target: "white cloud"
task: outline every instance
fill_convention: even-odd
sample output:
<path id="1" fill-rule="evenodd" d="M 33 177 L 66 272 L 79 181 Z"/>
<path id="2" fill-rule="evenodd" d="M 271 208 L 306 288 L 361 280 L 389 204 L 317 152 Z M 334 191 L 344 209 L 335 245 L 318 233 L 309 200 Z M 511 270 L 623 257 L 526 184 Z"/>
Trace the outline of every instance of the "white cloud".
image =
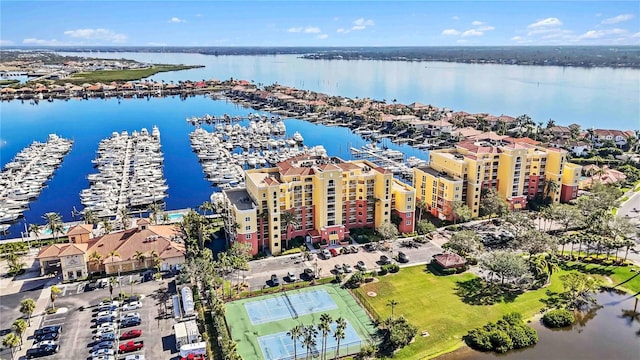
<path id="1" fill-rule="evenodd" d="M 127 38 L 126 34 L 119 34 L 107 29 L 97 28 L 99 29 L 84 29 L 68 30 L 63 33 L 66 35 L 75 38 L 103 41 L 114 43 L 122 43 L 126 42 Z"/>
<path id="2" fill-rule="evenodd" d="M 634 34 L 630 37 L 635 38 L 640 38 L 640 32 L 638 32 Z"/>
<path id="3" fill-rule="evenodd" d="M 0 40 L 0 46 L 8 46 L 13 45 L 13 41 L 9 40 Z"/>
<path id="4" fill-rule="evenodd" d="M 317 27 L 309 27 L 311 26 L 304 28 L 304 33 L 320 33 L 321 31 L 321 29 Z"/>
<path id="5" fill-rule="evenodd" d="M 303 31 L 303 28 L 301 27 L 292 27 L 287 30 L 287 32 L 294 33 L 298 33 Z"/>
<path id="6" fill-rule="evenodd" d="M 553 27 L 562 25 L 562 23 L 559 19 L 554 17 L 550 17 L 550 18 L 543 19 L 529 25 L 528 24 L 528 28 L 533 29 L 540 28 Z"/>
<path id="7" fill-rule="evenodd" d="M 374 20 L 369 19 L 359 18 L 354 21 L 351 30 L 356 31 L 363 30 L 370 26 L 374 26 L 375 24 Z"/>
<path id="8" fill-rule="evenodd" d="M 186 22 L 186 20 L 178 18 L 179 17 L 173 17 L 167 22 L 172 23 L 182 23 Z"/>
<path id="9" fill-rule="evenodd" d="M 346 34 L 350 32 L 352 30 L 343 28 L 339 28 L 336 31 L 337 33 L 341 33 Z"/>
<path id="10" fill-rule="evenodd" d="M 446 29 L 442 31 L 441 35 L 450 36 L 456 36 L 460 34 L 460 31 L 458 31 L 454 29 Z"/>
<path id="11" fill-rule="evenodd" d="M 477 30 L 482 32 L 486 31 L 490 31 L 495 30 L 495 27 L 491 26 L 487 26 L 489 25 L 485 26 L 481 26 L 476 29 Z"/>
<path id="12" fill-rule="evenodd" d="M 477 26 L 484 25 L 484 22 L 480 21 L 476 21 L 478 20 L 474 21 L 470 24 L 473 26 Z"/>
<path id="13" fill-rule="evenodd" d="M 463 39 L 459 39 L 455 42 L 459 44 L 464 44 L 469 43 L 469 40 Z"/>
<path id="14" fill-rule="evenodd" d="M 196 17 L 202 17 L 202 14 L 199 13 L 194 16 Z"/>
<path id="15" fill-rule="evenodd" d="M 524 39 L 520 36 L 515 36 L 510 39 L 513 41 L 519 41 Z"/>
<path id="16" fill-rule="evenodd" d="M 458 21 L 460 18 L 457 16 L 452 16 L 451 19 L 455 21 Z"/>
<path id="17" fill-rule="evenodd" d="M 47 40 L 43 39 L 31 38 L 24 38 L 22 42 L 23 44 L 34 45 L 62 45 L 58 40 L 54 39 Z"/>
<path id="18" fill-rule="evenodd" d="M 321 34 L 315 37 L 318 39 L 327 39 L 329 36 L 326 34 Z"/>
<path id="19" fill-rule="evenodd" d="M 462 37 L 477 36 L 482 36 L 484 33 L 475 29 L 471 29 L 466 31 L 461 34 Z"/>
<path id="20" fill-rule="evenodd" d="M 606 25 L 616 24 L 630 20 L 634 18 L 634 14 L 622 14 L 614 17 L 608 18 L 601 21 L 601 24 Z"/>
<path id="21" fill-rule="evenodd" d="M 579 39 L 586 39 L 590 40 L 595 39 L 599 39 L 604 37 L 625 35 L 628 34 L 628 31 L 623 29 L 615 28 L 616 29 L 602 30 L 591 30 L 579 36 Z"/>

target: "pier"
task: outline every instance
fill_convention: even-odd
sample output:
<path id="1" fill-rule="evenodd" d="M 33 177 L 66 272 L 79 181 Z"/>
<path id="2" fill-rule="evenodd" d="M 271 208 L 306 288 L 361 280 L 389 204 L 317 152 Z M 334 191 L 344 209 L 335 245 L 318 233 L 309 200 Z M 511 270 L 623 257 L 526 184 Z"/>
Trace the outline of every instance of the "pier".
<path id="1" fill-rule="evenodd" d="M 100 142 L 96 159 L 92 161 L 100 172 L 96 174 L 87 175 L 91 188 L 83 190 L 80 194 L 81 201 L 86 210 L 94 211 L 98 217 L 120 217 L 125 213 L 129 213 L 155 203 L 162 206 L 168 187 L 163 176 L 162 166 L 164 158 L 160 148 L 160 134 L 158 128 L 154 126 L 151 135 L 144 127 L 139 133 L 134 130 L 130 136 L 125 130 L 120 134 L 114 132 L 110 138 L 105 139 Z"/>

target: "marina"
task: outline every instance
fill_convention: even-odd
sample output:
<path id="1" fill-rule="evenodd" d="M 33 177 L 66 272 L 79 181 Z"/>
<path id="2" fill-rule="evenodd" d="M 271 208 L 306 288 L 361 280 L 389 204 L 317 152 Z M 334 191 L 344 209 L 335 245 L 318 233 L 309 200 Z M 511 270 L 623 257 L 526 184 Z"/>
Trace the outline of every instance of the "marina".
<path id="1" fill-rule="evenodd" d="M 304 153 L 327 154 L 323 146 L 307 147 L 303 145 L 304 139 L 300 133 L 296 131 L 290 139 L 286 137 L 286 126 L 280 118 L 254 115 L 249 115 L 249 125 L 216 123 L 214 131 L 210 132 L 199 126 L 200 122 L 193 122 L 197 127 L 190 135 L 191 148 L 196 154 L 208 181 L 214 186 L 222 188 L 230 188 L 244 186 L 244 170 L 250 168 L 269 167 L 287 159 Z"/>
<path id="2" fill-rule="evenodd" d="M 125 212 L 141 209 L 155 203 L 163 206 L 169 188 L 163 176 L 163 164 L 164 158 L 160 144 L 160 131 L 155 125 L 150 134 L 146 128 L 142 128 L 140 132 L 134 131 L 129 135 L 127 131 L 113 132 L 111 137 L 100 141 L 96 157 L 92 162 L 99 172 L 87 176 L 91 188 L 80 191 L 80 198 L 85 210 L 91 210 L 99 217 L 121 216 Z"/>
<path id="3" fill-rule="evenodd" d="M 71 150 L 73 141 L 59 137 L 55 134 L 50 134 L 44 143 L 35 141 L 29 146 L 20 151 L 10 162 L 6 163 L 0 177 L 0 231 L 4 232 L 9 228 L 11 223 L 16 222 L 28 208 L 31 201 L 39 196 L 45 184 L 62 162 L 64 158 Z"/>

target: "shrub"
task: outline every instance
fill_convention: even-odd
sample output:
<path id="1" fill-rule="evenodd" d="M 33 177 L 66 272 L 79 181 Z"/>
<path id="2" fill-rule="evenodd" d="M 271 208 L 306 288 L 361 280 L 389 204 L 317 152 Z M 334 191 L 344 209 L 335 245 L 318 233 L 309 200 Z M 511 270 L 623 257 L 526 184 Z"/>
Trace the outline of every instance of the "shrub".
<path id="1" fill-rule="evenodd" d="M 380 276 L 383 276 L 387 274 L 388 270 L 386 267 L 387 266 L 383 266 L 378 272 L 379 277 Z"/>
<path id="2" fill-rule="evenodd" d="M 505 331 L 501 330 L 494 330 L 489 334 L 489 338 L 494 351 L 500 353 L 504 353 L 512 349 L 513 349 L 513 341 Z"/>
<path id="3" fill-rule="evenodd" d="M 403 347 L 410 343 L 417 333 L 417 328 L 408 322 L 403 316 L 393 319 L 390 318 L 384 321 L 383 330 L 384 328 L 384 335 L 382 345 L 382 347 L 394 350 Z"/>
<path id="4" fill-rule="evenodd" d="M 466 343 L 472 348 L 483 351 L 494 351 L 499 353 L 503 353 L 513 349 L 523 348 L 534 345 L 538 342 L 537 332 L 532 328 L 525 325 L 520 314 L 516 313 L 511 313 L 506 315 L 496 323 L 488 323 L 482 327 L 471 330 L 465 337 Z"/>
<path id="5" fill-rule="evenodd" d="M 569 310 L 565 309 L 556 309 L 548 312 L 544 315 L 542 319 L 545 326 L 552 328 L 556 328 L 565 327 L 571 325 L 575 322 L 575 318 L 573 312 Z"/>
<path id="6" fill-rule="evenodd" d="M 291 248 L 293 249 L 289 249 L 282 252 L 281 255 L 287 255 L 299 253 L 301 252 L 301 249 L 299 248 Z"/>

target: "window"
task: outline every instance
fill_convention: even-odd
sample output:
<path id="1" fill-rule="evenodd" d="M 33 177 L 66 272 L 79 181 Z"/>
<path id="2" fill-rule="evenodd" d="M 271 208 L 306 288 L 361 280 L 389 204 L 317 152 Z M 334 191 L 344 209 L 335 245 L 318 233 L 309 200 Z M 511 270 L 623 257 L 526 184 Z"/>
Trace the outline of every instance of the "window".
<path id="1" fill-rule="evenodd" d="M 407 225 L 411 225 L 412 221 L 411 223 L 411 220 L 407 220 L 405 224 Z"/>
<path id="2" fill-rule="evenodd" d="M 81 278 L 83 277 L 82 270 L 77 270 L 76 272 L 76 276 L 77 278 Z"/>
<path id="3" fill-rule="evenodd" d="M 67 279 L 73 279 L 73 271 L 68 271 L 67 277 L 69 278 Z"/>
<path id="4" fill-rule="evenodd" d="M 412 214 L 410 213 L 408 213 L 406 217 L 409 218 L 411 218 Z"/>
<path id="5" fill-rule="evenodd" d="M 252 238 L 252 234 L 246 234 L 245 239 L 251 239 Z"/>
<path id="6" fill-rule="evenodd" d="M 245 217 L 245 221 L 248 222 L 251 220 L 250 217 Z"/>
<path id="7" fill-rule="evenodd" d="M 274 247 L 278 247 L 279 245 L 280 244 L 276 242 L 275 244 L 274 242 Z"/>
<path id="8" fill-rule="evenodd" d="M 247 226 L 245 226 L 245 230 L 247 230 L 247 231 L 251 229 L 251 226 L 249 225 Z"/>

